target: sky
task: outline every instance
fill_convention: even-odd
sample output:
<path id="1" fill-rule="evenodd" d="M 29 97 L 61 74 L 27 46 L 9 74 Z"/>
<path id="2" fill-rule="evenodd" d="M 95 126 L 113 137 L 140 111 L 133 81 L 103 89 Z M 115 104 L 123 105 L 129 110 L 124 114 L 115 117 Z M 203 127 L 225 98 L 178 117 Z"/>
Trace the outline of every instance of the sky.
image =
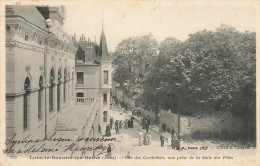
<path id="1" fill-rule="evenodd" d="M 117 0 L 111 1 L 104 1 L 96 0 L 94 1 L 79 1 L 76 3 L 71 4 L 66 7 L 67 13 L 67 17 L 64 23 L 64 30 L 71 35 L 76 34 L 78 41 L 81 34 L 83 34 L 92 41 L 96 40 L 99 45 L 100 36 L 102 31 L 102 18 L 104 21 L 104 30 L 106 37 L 109 52 L 113 52 L 122 40 L 130 37 L 146 35 L 150 33 L 159 43 L 168 37 L 174 37 L 182 41 L 187 39 L 188 35 L 205 29 L 213 31 L 222 24 L 226 24 L 234 27 L 239 31 L 244 32 L 246 31 L 255 32 L 256 12 L 254 4 L 242 2 L 239 3 L 215 1 L 205 1 L 202 3 L 191 3 L 191 1 L 172 1 L 164 0 L 159 2 L 155 0 L 145 1 L 121 1 Z"/>

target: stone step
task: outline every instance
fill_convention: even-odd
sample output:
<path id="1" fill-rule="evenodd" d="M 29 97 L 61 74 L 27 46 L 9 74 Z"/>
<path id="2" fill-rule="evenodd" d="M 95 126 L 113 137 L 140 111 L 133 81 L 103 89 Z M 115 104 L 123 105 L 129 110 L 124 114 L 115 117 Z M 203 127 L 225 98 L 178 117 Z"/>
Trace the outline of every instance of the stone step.
<path id="1" fill-rule="evenodd" d="M 58 119 L 57 118 L 56 125 L 60 124 L 64 124 L 63 123 L 71 120 L 73 118 L 70 117 L 66 117 L 68 118 Z"/>
<path id="2" fill-rule="evenodd" d="M 73 119 L 70 119 L 70 120 L 58 123 L 58 124 L 55 125 L 58 127 L 65 127 L 65 128 L 70 126 L 70 125 L 73 121 Z"/>
<path id="3" fill-rule="evenodd" d="M 71 130 L 73 131 L 78 130 L 72 127 L 71 126 L 71 125 L 73 121 L 72 117 L 68 114 L 63 114 L 57 119 L 56 123 L 55 130 L 60 131 L 66 131 Z"/>
<path id="4" fill-rule="evenodd" d="M 70 117 L 69 113 L 64 113 L 60 115 L 58 119 L 58 120 L 62 121 L 66 119 L 70 118 Z"/>
<path id="5" fill-rule="evenodd" d="M 77 128 L 69 128 L 59 127 L 55 127 L 55 130 L 58 131 L 77 131 Z"/>

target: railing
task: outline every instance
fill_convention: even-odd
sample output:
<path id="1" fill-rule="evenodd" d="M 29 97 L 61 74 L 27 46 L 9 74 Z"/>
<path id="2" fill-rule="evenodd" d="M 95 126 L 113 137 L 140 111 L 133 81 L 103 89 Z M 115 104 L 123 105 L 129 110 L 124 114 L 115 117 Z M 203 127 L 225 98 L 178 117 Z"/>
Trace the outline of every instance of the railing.
<path id="1" fill-rule="evenodd" d="M 95 119 L 96 118 L 98 118 L 95 116 L 99 116 L 97 114 L 100 109 L 99 101 L 101 101 L 97 98 L 89 98 L 92 102 L 90 107 L 91 109 L 90 115 L 89 113 L 87 117 L 86 115 L 86 118 L 83 124 L 81 124 L 77 131 L 77 132 L 74 139 L 76 143 L 75 143 L 77 147 L 77 143 L 79 142 L 75 140 L 80 136 L 80 137 L 89 136 L 89 134 L 91 131 L 92 125 Z M 78 97 L 79 99 L 89 99 L 87 98 L 83 98 Z M 82 100 L 78 100 L 80 101 Z"/>
<path id="2" fill-rule="evenodd" d="M 76 97 L 76 104 L 87 104 L 85 105 L 92 104 L 93 103 L 95 98 L 88 98 L 80 97 Z"/>
<path id="3" fill-rule="evenodd" d="M 80 97 L 77 97 L 76 99 L 76 103 L 79 104 L 84 104 L 85 103 L 85 99 Z"/>

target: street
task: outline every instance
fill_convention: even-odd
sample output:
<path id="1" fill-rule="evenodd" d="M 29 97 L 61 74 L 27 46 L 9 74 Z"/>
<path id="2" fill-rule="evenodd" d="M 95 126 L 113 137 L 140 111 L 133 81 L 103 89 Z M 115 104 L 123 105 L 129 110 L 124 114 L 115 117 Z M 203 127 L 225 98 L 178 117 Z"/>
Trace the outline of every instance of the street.
<path id="1" fill-rule="evenodd" d="M 127 156 L 127 155 L 129 151 L 130 157 L 133 153 L 136 156 L 144 156 L 142 155 L 153 156 L 157 155 L 160 156 L 167 156 L 170 154 L 174 154 L 179 153 L 181 152 L 177 150 L 173 150 L 170 145 L 169 147 L 167 144 L 167 139 L 164 140 L 164 147 L 161 147 L 160 139 L 160 135 L 159 134 L 154 132 L 153 130 L 149 129 L 149 133 L 150 133 L 152 137 L 151 138 L 152 140 L 150 145 L 144 145 L 140 146 L 139 143 L 139 132 L 143 132 L 144 133 L 145 131 L 141 129 L 141 127 L 140 123 L 136 120 L 134 120 L 134 128 L 129 128 L 127 129 L 123 128 L 121 129 L 119 134 L 114 134 L 110 137 L 114 137 L 121 141 L 122 142 L 116 142 L 114 143 L 115 147 L 113 151 L 112 152 L 113 155 L 122 157 Z M 112 109 L 113 111 L 111 116 L 113 116 L 114 121 L 117 120 L 121 120 L 130 119 L 131 115 L 125 112 L 123 114 L 120 108 L 114 105 L 113 105 Z M 190 151 L 189 154 L 191 154 Z"/>

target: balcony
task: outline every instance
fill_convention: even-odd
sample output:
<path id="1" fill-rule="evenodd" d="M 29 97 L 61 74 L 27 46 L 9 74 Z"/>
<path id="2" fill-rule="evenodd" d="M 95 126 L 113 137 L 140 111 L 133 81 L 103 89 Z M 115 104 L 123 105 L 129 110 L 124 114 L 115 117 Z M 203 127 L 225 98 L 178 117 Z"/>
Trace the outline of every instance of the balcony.
<path id="1" fill-rule="evenodd" d="M 79 104 L 86 105 L 91 105 L 94 101 L 95 98 L 88 98 L 80 97 L 76 97 L 76 104 L 77 104 L 81 105 Z"/>

